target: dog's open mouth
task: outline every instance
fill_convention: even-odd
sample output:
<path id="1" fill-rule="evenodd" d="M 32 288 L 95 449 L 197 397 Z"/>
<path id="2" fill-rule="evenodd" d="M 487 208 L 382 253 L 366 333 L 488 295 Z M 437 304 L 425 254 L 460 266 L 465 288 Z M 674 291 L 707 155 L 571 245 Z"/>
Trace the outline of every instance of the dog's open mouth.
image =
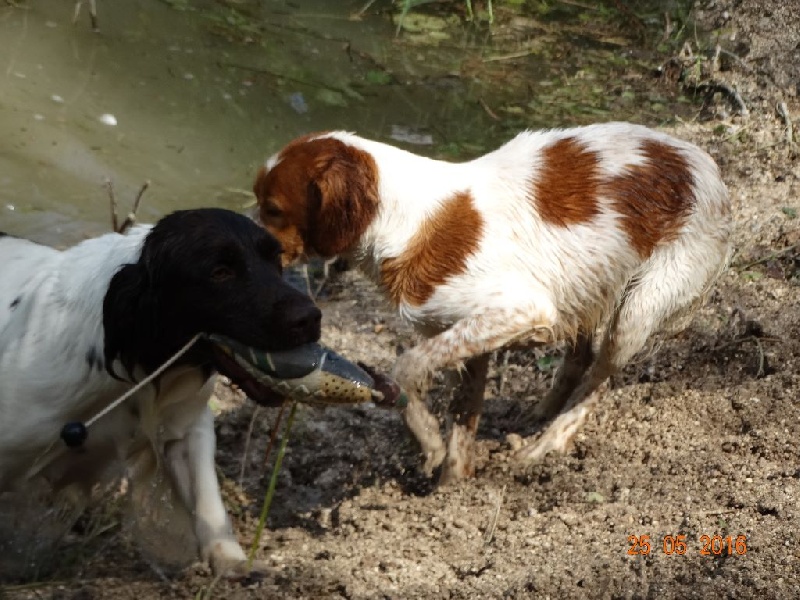
<path id="1" fill-rule="evenodd" d="M 278 352 L 265 352 L 239 343 L 227 337 L 213 334 L 206 336 L 212 347 L 215 364 L 219 371 L 231 379 L 251 399 L 264 406 L 278 406 L 287 398 L 307 403 L 328 404 L 349 404 L 372 403 L 383 408 L 404 408 L 408 399 L 396 383 L 387 376 L 377 372 L 363 364 L 356 365 L 335 352 L 318 344 L 307 344 L 288 351 Z"/>

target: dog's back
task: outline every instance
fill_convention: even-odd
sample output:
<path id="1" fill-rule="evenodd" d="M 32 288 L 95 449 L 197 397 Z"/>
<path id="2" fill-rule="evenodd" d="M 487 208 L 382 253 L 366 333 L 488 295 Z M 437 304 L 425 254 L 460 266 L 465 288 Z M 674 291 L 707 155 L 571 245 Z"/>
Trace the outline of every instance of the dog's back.
<path id="1" fill-rule="evenodd" d="M 0 235 L 0 344 L 0 422 L 14 424 L 5 428 L 0 438 L 0 489 L 32 466 L 58 435 L 66 416 L 86 418 L 109 402 L 125 389 L 125 384 L 112 380 L 103 363 L 102 302 L 110 280 L 123 263 L 134 260 L 147 228 L 140 228 L 126 237 L 111 234 L 86 241 L 64 252 L 20 238 Z"/>
<path id="2" fill-rule="evenodd" d="M 404 313 L 423 321 L 439 320 L 445 325 L 488 310 L 506 310 L 538 298 L 539 307 L 552 307 L 559 336 L 574 339 L 580 329 L 590 330 L 610 315 L 629 283 L 643 273 L 688 263 L 685 274 L 674 273 L 675 279 L 694 278 L 701 287 L 716 276 L 728 258 L 731 221 L 728 193 L 710 156 L 694 145 L 638 125 L 613 123 L 574 129 L 524 132 L 497 150 L 456 168 L 464 168 L 470 175 L 457 181 L 469 182 L 470 206 L 481 229 L 462 268 L 437 285 L 425 304 L 404 307 Z M 450 247 L 442 234 L 429 234 L 441 262 L 462 249 Z M 453 224 L 442 223 L 439 230 L 445 233 L 469 218 L 469 210 L 452 213 Z"/>

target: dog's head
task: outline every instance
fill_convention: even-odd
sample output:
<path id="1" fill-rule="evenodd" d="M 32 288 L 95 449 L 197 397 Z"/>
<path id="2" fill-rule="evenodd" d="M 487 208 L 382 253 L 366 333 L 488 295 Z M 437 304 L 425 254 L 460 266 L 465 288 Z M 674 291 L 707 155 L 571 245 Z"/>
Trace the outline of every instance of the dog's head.
<path id="1" fill-rule="evenodd" d="M 267 161 L 257 174 L 254 190 L 258 203 L 257 218 L 280 242 L 284 251 L 284 265 L 313 256 L 328 258 L 347 252 L 354 246 L 375 216 L 378 205 L 378 176 L 375 162 L 370 154 L 327 134 L 313 134 L 296 139 Z"/>
<path id="2" fill-rule="evenodd" d="M 118 358 L 129 375 L 137 364 L 150 373 L 197 333 L 218 333 L 267 352 L 284 350 L 319 339 L 321 313 L 311 300 L 282 279 L 281 250 L 278 241 L 245 216 L 221 209 L 199 209 L 176 212 L 160 220 L 145 237 L 138 262 L 124 266 L 114 275 L 104 300 L 105 362 L 110 373 L 116 376 L 111 365 Z M 195 353 L 186 360 L 202 362 L 208 358 Z"/>

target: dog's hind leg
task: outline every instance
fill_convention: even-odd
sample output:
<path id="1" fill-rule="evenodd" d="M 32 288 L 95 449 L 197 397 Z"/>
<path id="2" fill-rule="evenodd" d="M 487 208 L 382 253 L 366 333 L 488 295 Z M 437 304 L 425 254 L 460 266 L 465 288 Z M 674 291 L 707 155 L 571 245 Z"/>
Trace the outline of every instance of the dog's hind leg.
<path id="1" fill-rule="evenodd" d="M 520 449 L 516 454 L 517 459 L 528 462 L 537 460 L 552 450 L 563 451 L 588 414 L 587 399 L 599 397 L 597 390 L 608 378 L 621 369 L 639 352 L 646 347 L 648 340 L 657 332 L 678 319 L 686 323 L 687 312 L 698 306 L 720 272 L 727 256 L 727 244 L 721 240 L 704 248 L 699 256 L 677 242 L 653 255 L 641 272 L 630 281 L 616 308 L 601 345 L 589 370 L 567 400 L 564 413 L 558 416 L 538 440 Z"/>
<path id="2" fill-rule="evenodd" d="M 557 416 L 564 408 L 570 397 L 579 384 L 592 363 L 594 357 L 593 348 L 593 336 L 580 332 L 574 343 L 568 346 L 563 362 L 556 373 L 552 387 L 544 398 L 525 416 L 532 422 L 551 419 Z"/>

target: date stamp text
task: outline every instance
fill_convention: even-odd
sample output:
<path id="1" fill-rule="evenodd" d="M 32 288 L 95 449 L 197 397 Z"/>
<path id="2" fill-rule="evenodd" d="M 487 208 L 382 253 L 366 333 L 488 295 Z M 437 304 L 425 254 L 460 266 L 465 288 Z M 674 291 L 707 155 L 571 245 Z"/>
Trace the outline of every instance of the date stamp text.
<path id="1" fill-rule="evenodd" d="M 629 546 L 626 554 L 636 556 L 645 556 L 651 553 L 660 551 L 666 555 L 675 555 L 698 554 L 702 556 L 712 556 L 733 555 L 742 556 L 747 553 L 747 539 L 745 535 L 732 536 L 708 535 L 701 535 L 696 543 L 692 540 L 688 540 L 687 535 L 683 534 L 664 536 L 660 541 L 652 539 L 649 534 L 642 535 L 630 535 L 627 539 Z"/>

